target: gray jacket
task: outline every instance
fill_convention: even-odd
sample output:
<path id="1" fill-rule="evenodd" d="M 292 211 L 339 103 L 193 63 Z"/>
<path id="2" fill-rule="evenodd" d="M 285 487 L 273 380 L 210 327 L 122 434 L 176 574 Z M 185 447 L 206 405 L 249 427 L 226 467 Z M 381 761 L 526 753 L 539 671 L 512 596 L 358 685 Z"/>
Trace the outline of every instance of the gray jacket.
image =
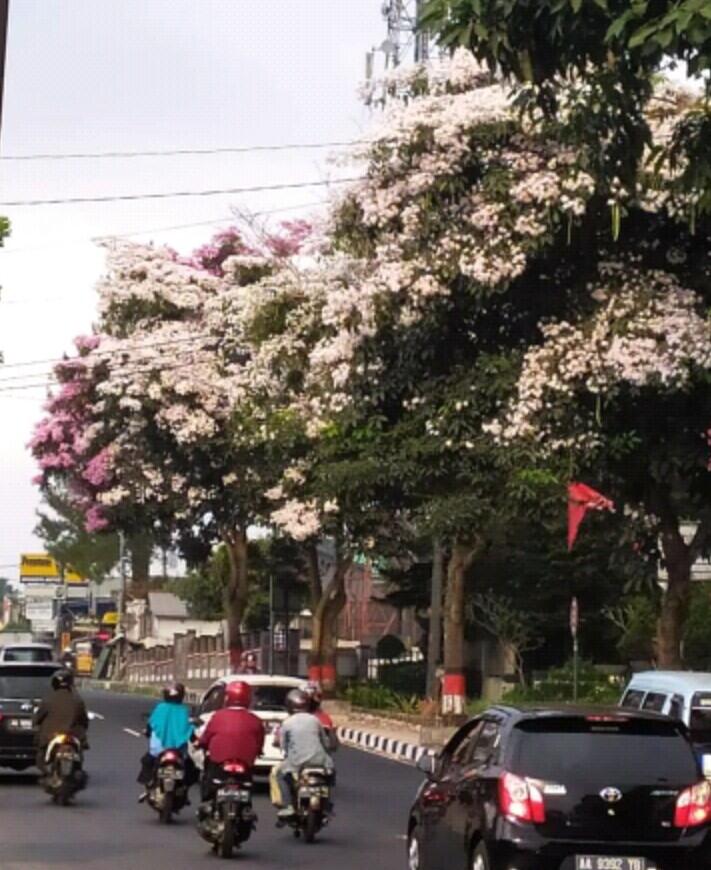
<path id="1" fill-rule="evenodd" d="M 330 742 L 325 730 L 316 717 L 309 713 L 296 713 L 285 720 L 280 729 L 280 744 L 285 754 L 285 760 L 281 768 L 288 772 L 298 773 L 303 767 L 311 766 L 324 767 L 330 770 L 334 767 L 333 760 L 329 752 Z"/>

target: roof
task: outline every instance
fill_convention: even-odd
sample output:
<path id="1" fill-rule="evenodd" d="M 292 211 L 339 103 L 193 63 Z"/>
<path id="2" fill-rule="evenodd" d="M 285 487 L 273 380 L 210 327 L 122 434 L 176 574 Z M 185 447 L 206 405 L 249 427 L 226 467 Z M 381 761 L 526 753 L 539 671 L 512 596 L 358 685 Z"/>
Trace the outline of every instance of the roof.
<path id="1" fill-rule="evenodd" d="M 9 650 L 16 649 L 46 649 L 53 650 L 53 646 L 51 644 L 30 642 L 19 642 L 4 644 L 0 643 L 0 649 L 5 649 Z"/>
<path id="2" fill-rule="evenodd" d="M 153 615 L 158 617 L 183 619 L 189 616 L 187 608 L 184 602 L 173 593 L 161 592 L 148 592 L 149 610 Z"/>
<path id="3" fill-rule="evenodd" d="M 638 719 L 669 720 L 665 715 L 653 711 L 637 710 L 615 706 L 600 706 L 568 705 L 562 704 L 529 708 L 503 705 L 494 706 L 483 712 L 498 712 L 510 717 L 520 720 L 561 717 L 607 717 L 630 719 Z"/>
<path id="4" fill-rule="evenodd" d="M 634 675 L 627 687 L 660 688 L 678 692 L 691 691 L 711 691 L 711 673 L 705 672 L 661 671 L 645 671 Z"/>
<path id="5" fill-rule="evenodd" d="M 253 674 L 240 674 L 238 673 L 225 676 L 215 681 L 215 683 L 228 683 L 236 681 L 242 681 L 251 685 L 287 685 L 296 688 L 301 688 L 308 682 L 302 678 L 283 675 Z"/>

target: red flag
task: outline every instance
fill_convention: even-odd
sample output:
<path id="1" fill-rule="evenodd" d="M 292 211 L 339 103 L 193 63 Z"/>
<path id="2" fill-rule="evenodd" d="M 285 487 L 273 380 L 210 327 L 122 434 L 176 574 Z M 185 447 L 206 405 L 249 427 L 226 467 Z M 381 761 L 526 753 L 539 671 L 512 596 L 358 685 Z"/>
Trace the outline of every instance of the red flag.
<path id="1" fill-rule="evenodd" d="M 605 510 L 614 511 L 614 503 L 610 500 L 585 484 L 575 482 L 568 485 L 568 551 L 572 550 L 575 541 L 581 524 L 588 510 Z"/>

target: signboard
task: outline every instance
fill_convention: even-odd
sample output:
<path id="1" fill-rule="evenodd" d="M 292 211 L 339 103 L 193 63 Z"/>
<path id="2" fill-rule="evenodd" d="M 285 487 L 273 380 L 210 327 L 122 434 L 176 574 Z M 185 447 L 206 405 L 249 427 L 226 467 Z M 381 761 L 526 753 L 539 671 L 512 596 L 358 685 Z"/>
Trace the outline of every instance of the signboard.
<path id="1" fill-rule="evenodd" d="M 103 614 L 101 621 L 101 625 L 109 625 L 114 626 L 118 625 L 119 621 L 119 613 L 115 611 L 110 611 Z"/>
<path id="2" fill-rule="evenodd" d="M 30 553 L 20 555 L 20 580 L 24 583 L 50 583 L 55 584 L 63 581 L 69 585 L 83 585 L 87 583 L 86 579 L 67 566 L 63 575 L 60 566 L 48 553 Z"/>
<path id="3" fill-rule="evenodd" d="M 576 638 L 578 633 L 579 619 L 579 609 L 577 597 L 573 597 L 570 608 L 570 629 L 572 637 Z"/>
<path id="4" fill-rule="evenodd" d="M 52 620 L 54 616 L 53 599 L 28 599 L 25 604 L 25 616 L 31 622 Z"/>

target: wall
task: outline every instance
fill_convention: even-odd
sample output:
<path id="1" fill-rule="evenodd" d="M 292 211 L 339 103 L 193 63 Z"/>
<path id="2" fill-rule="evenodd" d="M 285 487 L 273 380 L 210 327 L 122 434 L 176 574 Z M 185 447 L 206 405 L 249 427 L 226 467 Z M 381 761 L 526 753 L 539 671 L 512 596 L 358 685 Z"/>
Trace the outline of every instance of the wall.
<path id="1" fill-rule="evenodd" d="M 218 622 L 184 618 L 157 617 L 153 614 L 151 622 L 151 637 L 159 641 L 171 643 L 175 635 L 190 632 L 194 632 L 196 636 L 216 635 L 222 632 L 222 624 Z"/>

